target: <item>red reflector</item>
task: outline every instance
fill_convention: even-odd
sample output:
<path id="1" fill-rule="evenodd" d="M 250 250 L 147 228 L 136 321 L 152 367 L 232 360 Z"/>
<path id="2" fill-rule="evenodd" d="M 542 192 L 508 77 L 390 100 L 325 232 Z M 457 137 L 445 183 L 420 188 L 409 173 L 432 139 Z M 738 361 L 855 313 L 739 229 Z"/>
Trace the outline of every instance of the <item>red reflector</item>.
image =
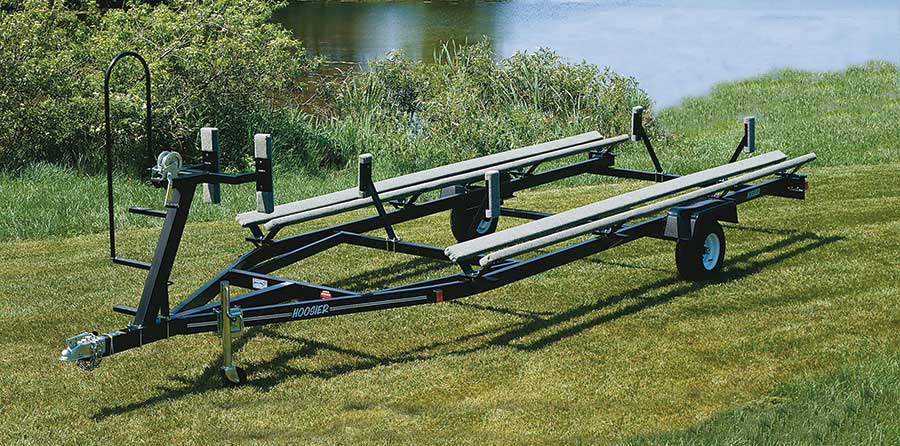
<path id="1" fill-rule="evenodd" d="M 438 303 L 442 302 L 443 300 L 443 291 L 441 290 L 436 290 L 435 293 L 435 302 Z"/>
<path id="2" fill-rule="evenodd" d="M 323 290 L 320 293 L 320 298 L 323 299 L 328 299 L 332 298 L 332 294 L 329 292 L 331 291 Z"/>

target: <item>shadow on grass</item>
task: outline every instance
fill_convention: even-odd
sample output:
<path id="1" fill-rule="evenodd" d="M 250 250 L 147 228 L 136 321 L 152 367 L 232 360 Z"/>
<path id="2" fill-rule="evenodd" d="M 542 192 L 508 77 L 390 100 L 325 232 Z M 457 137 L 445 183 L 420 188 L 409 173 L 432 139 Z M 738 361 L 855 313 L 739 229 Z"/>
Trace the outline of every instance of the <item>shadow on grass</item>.
<path id="1" fill-rule="evenodd" d="M 431 259 L 419 257 L 398 263 L 374 271 L 368 270 L 326 285 L 337 288 L 355 290 L 375 290 L 384 288 L 400 282 L 404 282 L 433 273 L 437 269 L 447 267 L 449 263 Z"/>
<path id="2" fill-rule="evenodd" d="M 576 335 L 595 326 L 622 318 L 700 290 L 712 284 L 735 280 L 755 273 L 767 267 L 844 239 L 838 236 L 822 237 L 810 232 L 782 231 L 743 227 L 730 227 L 735 229 L 785 236 L 781 240 L 728 259 L 719 278 L 713 282 L 685 282 L 674 276 L 643 285 L 614 296 L 602 298 L 593 303 L 577 306 L 560 313 L 527 311 L 459 301 L 451 303 L 478 311 L 486 311 L 518 317 L 520 321 L 419 346 L 400 353 L 384 357 L 302 337 L 287 335 L 266 327 L 253 327 L 235 341 L 234 352 L 238 352 L 252 339 L 259 335 L 296 344 L 296 348 L 285 351 L 266 361 L 245 364 L 251 379 L 246 386 L 265 392 L 294 376 L 303 375 L 327 379 L 351 372 L 365 370 L 384 365 L 392 365 L 456 355 L 462 355 L 497 346 L 534 351 Z M 219 373 L 220 356 L 197 377 L 171 376 L 172 380 L 182 385 L 173 387 L 159 385 L 157 394 L 143 401 L 103 408 L 92 419 L 100 421 L 112 416 L 126 413 L 165 401 L 222 389 Z M 383 272 L 369 271 L 367 277 L 379 277 L 378 282 L 414 277 L 430 266 L 431 261 L 413 260 L 384 268 Z M 314 356 L 320 352 L 332 352 L 352 358 L 349 362 L 319 369 L 305 369 L 288 364 L 294 359 Z M 566 323 L 584 318 L 601 309 L 632 300 L 636 301 L 612 312 L 601 314 L 573 325 Z M 515 342 L 561 325 L 565 327 L 526 343 Z M 463 344 L 473 340 L 481 341 L 474 346 L 444 351 L 432 351 L 454 345 Z M 347 285 L 360 283 L 363 278 L 354 276 L 342 282 Z M 650 298 L 641 297 L 664 289 L 669 290 Z M 776 254 L 764 259 L 753 260 L 763 254 Z M 398 272 L 398 267 L 410 268 L 412 272 Z M 251 378 L 264 372 L 266 376 Z"/>

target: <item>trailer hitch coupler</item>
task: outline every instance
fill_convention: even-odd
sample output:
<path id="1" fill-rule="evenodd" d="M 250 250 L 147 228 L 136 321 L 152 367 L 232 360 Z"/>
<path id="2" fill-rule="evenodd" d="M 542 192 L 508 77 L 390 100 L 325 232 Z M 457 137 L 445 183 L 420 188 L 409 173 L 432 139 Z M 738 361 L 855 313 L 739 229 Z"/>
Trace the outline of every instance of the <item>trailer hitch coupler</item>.
<path id="1" fill-rule="evenodd" d="M 71 337 L 66 340 L 67 347 L 60 354 L 59 360 L 66 362 L 75 362 L 77 366 L 85 370 L 91 370 L 98 367 L 103 356 L 106 352 L 106 336 L 102 336 L 95 333 L 84 332 L 78 335 Z"/>

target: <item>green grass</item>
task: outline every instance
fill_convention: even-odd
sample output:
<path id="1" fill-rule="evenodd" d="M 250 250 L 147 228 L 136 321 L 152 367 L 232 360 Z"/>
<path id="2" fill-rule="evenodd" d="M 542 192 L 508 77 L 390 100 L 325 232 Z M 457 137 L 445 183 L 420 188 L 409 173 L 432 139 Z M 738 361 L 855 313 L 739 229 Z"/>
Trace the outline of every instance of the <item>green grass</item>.
<path id="1" fill-rule="evenodd" d="M 814 168 L 808 202 L 766 198 L 741 207 L 742 225 L 727 225 L 728 257 L 722 280 L 694 285 L 676 279 L 670 243 L 641 240 L 485 294 L 450 303 L 361 314 L 250 330 L 241 337 L 237 359 L 254 378 L 249 386 L 235 390 L 221 388 L 216 373 L 220 353 L 217 339 L 211 335 L 180 337 L 108 358 L 100 369 L 89 374 L 54 360 L 66 336 L 88 329 L 106 331 L 122 327 L 128 319 L 109 310 L 113 304 L 135 304 L 143 274 L 109 264 L 104 257 L 104 233 L 51 240 L 8 242 L 0 281 L 0 387 L 3 391 L 0 441 L 38 444 L 151 443 L 207 444 L 211 441 L 318 444 L 600 444 L 690 427 L 721 412 L 780 395 L 777 385 L 876 357 L 895 358 L 900 334 L 896 298 L 899 294 L 896 219 L 900 212 L 900 192 L 883 179 L 897 170 L 896 165 Z M 380 252 L 352 256 L 349 248 L 301 264 L 286 275 L 346 285 L 382 286 L 389 280 L 411 280 L 427 274 L 430 264 Z M 191 224 L 171 288 L 172 299 L 180 299 L 245 248 L 242 231 L 231 220 Z M 834 399 L 834 409 L 855 404 L 860 407 L 835 423 L 812 409 L 798 409 L 794 423 L 815 425 L 825 438 L 850 439 L 873 433 L 868 415 L 885 405 L 876 398 L 857 398 L 852 391 L 816 397 Z M 522 193 L 515 204 L 554 212 L 638 186 L 630 182 Z M 397 229 L 406 240 L 447 244 L 446 215 L 437 215 Z M 134 229 L 123 235 L 124 251 L 150 250 L 157 232 L 151 229 Z M 740 428 L 752 432 L 755 420 L 730 417 L 707 437 Z M 872 420 L 896 433 L 897 419 L 886 414 Z M 866 388 L 868 377 L 850 374 L 848 386 Z M 894 370 L 889 358 L 873 370 Z"/>
<path id="2" fill-rule="evenodd" d="M 871 62 L 865 65 L 851 67 L 841 72 L 814 72 L 785 69 L 755 78 L 717 85 L 707 96 L 686 99 L 681 106 L 663 110 L 658 117 L 674 140 L 668 151 L 663 147 L 659 157 L 669 161 L 677 169 L 691 170 L 697 167 L 697 160 L 721 161 L 719 156 L 710 159 L 709 154 L 719 154 L 722 147 L 733 146 L 741 134 L 740 118 L 747 115 L 757 115 L 758 147 L 762 150 L 780 149 L 793 156 L 813 151 L 820 155 L 818 165 L 872 165 L 900 161 L 900 135 L 895 124 L 900 117 L 900 69 L 894 65 L 882 62 Z"/>
<path id="3" fill-rule="evenodd" d="M 667 136 L 654 143 L 666 170 L 683 173 L 714 166 L 725 161 L 741 137 L 741 116 L 758 115 L 758 142 L 760 151 L 779 149 L 793 156 L 813 151 L 819 154 L 818 165 L 871 165 L 900 162 L 900 134 L 894 124 L 900 121 L 900 70 L 891 64 L 875 62 L 840 72 L 821 73 L 782 70 L 756 78 L 717 86 L 708 97 L 687 99 L 682 106 L 663 110 L 657 118 Z M 35 166 L 20 176 L 0 175 L 0 218 L 0 240 L 17 240 L 94 233 L 106 229 L 105 178 L 77 174 L 57 167 Z M 295 172 L 285 163 L 276 166 L 276 200 L 286 202 L 352 186 L 355 181 L 355 170 L 323 171 L 317 176 Z M 160 206 L 161 192 L 132 179 L 119 178 L 116 183 L 117 223 L 121 228 L 152 227 L 159 224 L 159 220 L 125 213 L 127 206 Z M 253 188 L 246 186 L 223 186 L 224 203 L 220 206 L 197 205 L 191 214 L 195 222 L 229 218 L 254 206 Z M 626 144 L 619 151 L 619 166 L 651 168 L 641 144 Z M 404 172 L 394 170 L 389 162 L 375 158 L 376 178 L 387 178 Z M 342 130 L 345 138 L 353 139 L 374 129 L 353 127 Z M 584 177 L 562 184 L 577 185 L 599 181 Z"/>
<path id="4" fill-rule="evenodd" d="M 658 118 L 672 136 L 658 143 L 661 158 L 676 171 L 691 171 L 723 161 L 739 139 L 741 114 L 758 114 L 760 150 L 782 148 L 794 155 L 815 150 L 821 157 L 809 170 L 812 189 L 806 202 L 767 197 L 740 207 L 741 225 L 726 225 L 728 252 L 721 280 L 690 284 L 676 279 L 672 244 L 647 238 L 487 293 L 450 303 L 352 315 L 247 330 L 238 341 L 237 361 L 251 373 L 251 385 L 238 389 L 221 389 L 217 375 L 221 349 L 214 335 L 179 337 L 107 358 L 101 368 L 89 374 L 55 361 L 65 337 L 87 330 L 109 331 L 123 327 L 129 318 L 110 312 L 111 305 L 137 303 L 143 272 L 108 264 L 105 249 L 103 180 L 49 168 L 34 168 L 25 179 L 0 178 L 4 264 L 0 275 L 0 442 L 15 444 L 541 444 L 687 444 L 738 445 L 899 444 L 898 397 L 900 390 L 899 238 L 900 192 L 890 182 L 900 167 L 900 135 L 890 130 L 897 117 L 897 67 L 874 63 L 843 72 L 821 74 L 786 71 L 715 88 L 711 95 L 662 112 Z M 252 189 L 225 187 L 223 207 L 199 205 L 185 237 L 169 293 L 178 301 L 248 247 L 231 216 L 252 206 Z M 394 254 L 341 247 L 284 271 L 287 276 L 349 287 L 374 288 L 446 272 L 445 266 Z M 627 182 L 568 183 L 568 188 L 542 188 L 520 194 L 512 205 L 557 212 L 640 186 Z M 340 172 L 315 178 L 280 174 L 275 190 L 284 201 L 350 185 L 353 173 Z M 152 219 L 122 218 L 121 252 L 146 259 L 159 233 Z M 436 244 L 449 244 L 446 214 L 399 226 L 403 239 Z M 119 203 L 154 204 L 160 192 L 121 178 Z M 622 166 L 644 167 L 639 146 L 631 144 L 622 154 Z"/>
<path id="5" fill-rule="evenodd" d="M 839 445 L 892 445 L 900 443 L 900 423 L 896 422 L 900 412 L 900 355 L 853 358 L 853 362 L 821 376 L 807 377 L 792 380 L 778 387 L 773 393 L 734 410 L 727 411 L 686 430 L 627 441 L 627 445 L 770 445 L 793 444 L 816 445 L 830 444 Z"/>

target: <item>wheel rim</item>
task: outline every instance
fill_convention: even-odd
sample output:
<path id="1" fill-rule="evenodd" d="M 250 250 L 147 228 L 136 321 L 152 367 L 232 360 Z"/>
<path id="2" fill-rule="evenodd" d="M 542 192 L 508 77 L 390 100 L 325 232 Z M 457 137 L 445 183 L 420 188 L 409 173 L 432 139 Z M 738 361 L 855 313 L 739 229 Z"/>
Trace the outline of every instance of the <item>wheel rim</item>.
<path id="1" fill-rule="evenodd" d="M 713 270 L 717 265 L 721 250 L 721 244 L 718 236 L 714 233 L 709 233 L 704 242 L 703 248 L 702 261 L 703 267 L 707 270 Z"/>
<path id="2" fill-rule="evenodd" d="M 475 229 L 478 234 L 483 235 L 487 233 L 490 229 L 490 228 L 492 221 L 489 219 L 481 219 Z"/>

